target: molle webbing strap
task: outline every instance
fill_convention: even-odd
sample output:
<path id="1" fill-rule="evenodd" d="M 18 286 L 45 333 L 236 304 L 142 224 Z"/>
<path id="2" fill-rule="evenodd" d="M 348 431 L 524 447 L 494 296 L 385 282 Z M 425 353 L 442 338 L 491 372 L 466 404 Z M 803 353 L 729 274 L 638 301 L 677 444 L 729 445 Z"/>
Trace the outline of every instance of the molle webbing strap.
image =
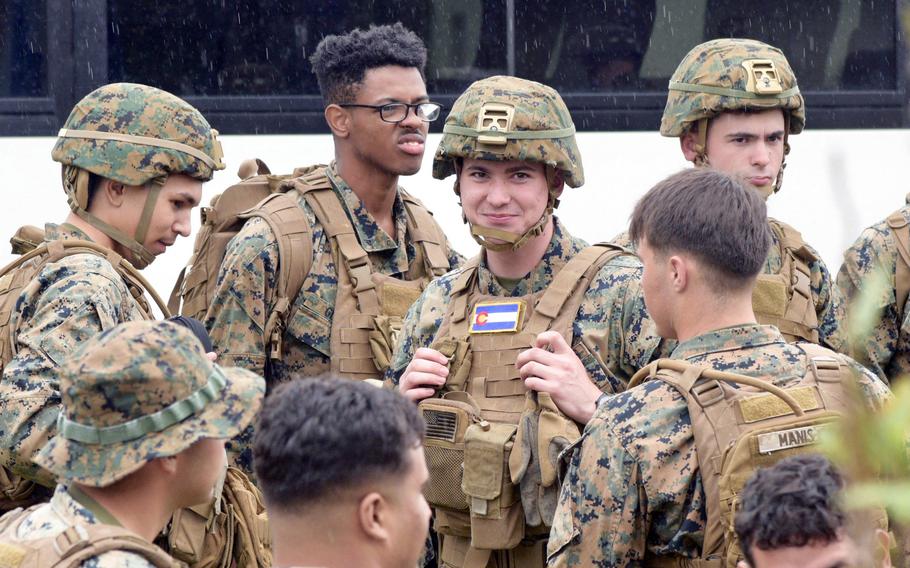
<path id="1" fill-rule="evenodd" d="M 910 294 L 910 231 L 907 220 L 900 210 L 891 214 L 886 221 L 893 232 L 896 246 L 900 258 L 896 261 L 895 272 L 895 307 L 899 321 L 903 321 L 905 305 Z"/>
<path id="2" fill-rule="evenodd" d="M 59 129 L 58 138 L 68 138 L 102 140 L 128 143 L 175 150 L 189 155 L 198 159 L 214 170 L 223 169 L 224 165 L 221 162 L 219 153 L 221 144 L 215 139 L 216 156 L 210 156 L 204 152 L 191 146 L 171 140 L 151 137 L 132 135 L 110 132 L 63 129 Z"/>
<path id="3" fill-rule="evenodd" d="M 260 218 L 267 223 L 275 238 L 278 250 L 279 270 L 275 294 L 275 305 L 269 314 L 263 330 L 263 335 L 268 343 L 270 358 L 279 361 L 282 356 L 282 340 L 284 329 L 288 321 L 293 317 L 294 301 L 300 291 L 312 265 L 313 257 L 313 244 L 307 217 L 295 198 L 287 193 L 273 193 L 249 210 L 238 215 L 238 219 Z"/>
<path id="4" fill-rule="evenodd" d="M 814 298 L 811 287 L 811 268 L 809 263 L 818 259 L 808 247 L 797 230 L 786 224 L 774 219 L 769 219 L 769 224 L 779 239 L 782 255 L 782 265 L 780 274 L 789 281 L 789 300 L 784 315 L 778 319 L 762 315 L 761 322 L 779 327 L 782 333 L 815 343 L 819 341 L 818 329 L 819 325 Z"/>
<path id="5" fill-rule="evenodd" d="M 102 427 L 82 424 L 71 420 L 62 411 L 58 417 L 57 424 L 58 434 L 66 439 L 90 445 L 109 445 L 134 440 L 148 434 L 161 432 L 187 418 L 195 415 L 213 401 L 219 398 L 226 384 L 226 378 L 220 368 L 214 367 L 207 383 L 186 397 L 176 401 L 161 410 L 119 424 Z"/>
<path id="6" fill-rule="evenodd" d="M 589 282 L 585 276 L 592 267 L 599 267 L 611 259 L 627 252 L 620 247 L 607 243 L 599 243 L 585 248 L 569 260 L 563 268 L 557 273 L 548 287 L 535 306 L 534 312 L 524 329 L 524 335 L 530 334 L 532 338 L 549 329 L 552 322 L 560 313 L 567 300 L 571 297 L 580 284 Z"/>
<path id="7" fill-rule="evenodd" d="M 461 135 L 476 138 L 480 136 L 502 138 L 506 140 L 535 140 L 567 138 L 575 135 L 575 129 L 574 125 L 560 129 L 547 130 L 519 131 L 499 131 L 491 129 L 478 129 L 450 124 L 446 124 L 443 129 L 443 133 Z"/>
<path id="8" fill-rule="evenodd" d="M 783 101 L 792 96 L 799 95 L 799 88 L 795 86 L 785 91 L 771 95 L 765 95 L 743 90 L 712 86 L 686 83 L 675 81 L 671 81 L 668 86 L 668 90 L 709 94 L 742 99 L 765 100 L 776 100 Z"/>
<path id="9" fill-rule="evenodd" d="M 480 257 L 479 255 L 470 259 L 463 264 L 457 277 L 453 283 L 450 292 L 450 305 L 449 310 L 453 326 L 458 325 L 467 320 L 467 316 L 468 306 L 467 301 L 479 265 Z M 465 327 L 464 334 L 468 333 Z"/>
<path id="10" fill-rule="evenodd" d="M 434 276 L 440 276 L 448 271 L 450 267 L 444 248 L 445 236 L 433 219 L 432 215 L 421 203 L 403 190 L 400 194 L 408 217 L 409 224 L 408 229 L 411 236 L 411 240 L 423 250 L 428 269 L 428 274 Z"/>

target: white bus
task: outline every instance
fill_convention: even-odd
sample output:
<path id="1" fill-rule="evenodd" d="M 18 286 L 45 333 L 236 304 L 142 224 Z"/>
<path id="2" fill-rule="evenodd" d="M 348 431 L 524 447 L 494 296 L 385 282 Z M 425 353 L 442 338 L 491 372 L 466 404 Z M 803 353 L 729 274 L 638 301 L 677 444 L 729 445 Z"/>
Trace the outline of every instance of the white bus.
<path id="1" fill-rule="evenodd" d="M 5 197 L 0 215 L 0 237 L 11 234 L 19 225 L 61 221 L 68 211 L 62 191 L 59 166 L 49 159 L 54 137 L 75 102 L 98 85 L 116 81 L 140 82 L 164 88 L 191 101 L 222 134 L 228 168 L 206 185 L 204 202 L 236 180 L 236 168 L 244 158 L 261 157 L 275 173 L 332 159 L 332 144 L 322 117 L 322 102 L 307 58 L 323 36 L 360 26 L 401 21 L 423 37 L 428 47 L 427 83 L 431 98 L 448 106 L 470 81 L 493 74 L 512 74 L 547 83 L 562 92 L 577 125 L 586 175 L 585 187 L 566 190 L 558 214 L 575 234 L 591 242 L 607 240 L 624 229 L 635 200 L 664 176 L 686 166 L 676 141 L 657 134 L 668 78 L 685 53 L 698 42 L 717 37 L 752 37 L 778 46 L 787 54 L 808 103 L 807 131 L 793 138 L 782 191 L 769 200 L 770 214 L 795 226 L 821 254 L 833 273 L 839 268 L 842 252 L 864 228 L 900 206 L 910 188 L 910 133 L 907 129 L 907 61 L 902 22 L 908 19 L 901 2 L 870 0 L 772 0 L 748 4 L 729 0 L 358 0 L 0 0 L 0 163 Z M 432 128 L 422 171 L 401 183 L 432 209 L 458 250 L 469 255 L 478 249 L 463 225 L 451 181 L 432 180 L 429 167 L 442 123 L 440 119 Z M 144 272 L 159 291 L 165 295 L 191 252 L 192 238 L 182 240 Z M 6 249 L 0 249 L 0 262 L 11 258 Z"/>

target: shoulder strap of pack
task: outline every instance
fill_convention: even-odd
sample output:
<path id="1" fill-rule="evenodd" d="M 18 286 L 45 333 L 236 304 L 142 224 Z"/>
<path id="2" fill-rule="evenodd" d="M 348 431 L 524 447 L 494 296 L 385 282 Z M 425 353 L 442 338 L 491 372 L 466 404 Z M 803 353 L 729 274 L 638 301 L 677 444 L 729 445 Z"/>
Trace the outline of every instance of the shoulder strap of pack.
<path id="1" fill-rule="evenodd" d="M 798 230 L 788 224 L 776 219 L 768 217 L 769 224 L 778 236 L 780 240 L 781 246 L 785 251 L 791 251 L 798 258 L 807 263 L 813 262 L 819 260 L 818 256 L 810 249 Z"/>
<path id="2" fill-rule="evenodd" d="M 51 262 L 56 262 L 65 257 L 77 254 L 93 254 L 107 259 L 117 272 L 130 284 L 130 292 L 137 300 L 142 301 L 142 293 L 147 291 L 161 311 L 165 318 L 170 317 L 171 313 L 167 305 L 151 285 L 134 266 L 113 250 L 101 246 L 91 241 L 78 239 L 57 239 L 40 245 L 0 269 L 0 277 L 5 276 L 31 259 L 44 255 L 46 259 L 42 261 L 42 265 Z"/>
<path id="3" fill-rule="evenodd" d="M 353 285 L 353 292 L 361 314 L 378 315 L 380 311 L 379 297 L 372 279 L 373 270 L 368 254 L 360 244 L 355 229 L 325 173 L 325 169 L 321 168 L 294 180 L 294 188 L 304 196 L 322 225 L 326 235 L 334 243 Z"/>
<path id="4" fill-rule="evenodd" d="M 278 264 L 279 270 L 275 295 L 275 306 L 268 316 L 263 333 L 266 340 L 271 359 L 280 359 L 282 355 L 282 338 L 284 329 L 292 314 L 292 307 L 312 266 L 313 256 L 313 245 L 308 221 L 294 194 L 282 193 L 272 193 L 253 208 L 238 215 L 240 219 L 260 218 L 267 223 L 275 238 L 278 249 Z"/>
<path id="5" fill-rule="evenodd" d="M 899 319 L 903 319 L 905 305 L 910 295 L 910 229 L 908 229 L 908 222 L 901 210 L 897 210 L 888 217 L 886 221 L 893 232 L 900 259 L 896 264 L 895 273 L 895 291 L 896 307 Z"/>
<path id="6" fill-rule="evenodd" d="M 409 223 L 408 229 L 412 241 L 422 249 L 427 267 L 427 273 L 435 278 L 449 272 L 450 266 L 445 249 L 446 237 L 434 219 L 432 213 L 418 200 L 402 189 L 400 193 L 405 207 Z"/>
<path id="7" fill-rule="evenodd" d="M 625 248 L 609 243 L 599 243 L 587 247 L 571 258 L 555 276 L 534 307 L 534 312 L 524 329 L 524 334 L 533 337 L 549 329 L 555 318 L 561 313 L 569 299 L 581 285 L 587 285 L 590 280 L 593 269 L 598 269 L 611 259 L 624 254 L 630 254 Z"/>
<path id="8" fill-rule="evenodd" d="M 455 278 L 450 289 L 449 308 L 449 318 L 453 326 L 461 326 L 467 320 L 468 300 L 470 290 L 473 285 L 478 267 L 480 263 L 481 254 L 478 254 L 465 262 L 459 269 L 459 273 Z M 463 330 L 465 334 L 467 330 Z"/>
<path id="9" fill-rule="evenodd" d="M 802 417 L 806 411 L 792 395 L 768 381 L 753 377 L 721 371 L 675 359 L 659 359 L 648 366 L 654 373 L 651 378 L 657 378 L 676 388 L 686 400 L 695 442 L 700 474 L 705 491 L 707 520 L 703 546 L 703 554 L 712 554 L 723 548 L 724 531 L 721 521 L 720 491 L 718 483 L 721 466 L 720 457 L 727 444 L 727 437 L 735 434 L 725 420 L 735 419 L 729 408 L 731 396 L 730 384 L 746 385 L 768 393 L 786 404 L 783 414 L 791 413 Z"/>
<path id="10" fill-rule="evenodd" d="M 108 525 L 92 523 L 70 527 L 58 535 L 52 542 L 52 549 L 59 555 L 59 559 L 53 566 L 61 568 L 78 568 L 87 560 L 108 552 L 119 551 L 134 553 L 140 555 L 157 568 L 178 568 L 186 566 L 171 557 L 160 548 L 124 528 Z"/>
<path id="11" fill-rule="evenodd" d="M 818 319 L 811 284 L 812 273 L 810 263 L 820 260 L 807 245 L 798 231 L 786 223 L 769 218 L 769 223 L 779 239 L 782 252 L 781 274 L 786 277 L 789 287 L 789 299 L 783 316 L 775 317 L 764 313 L 761 322 L 776 325 L 783 333 L 801 338 L 813 342 L 818 342 Z"/>

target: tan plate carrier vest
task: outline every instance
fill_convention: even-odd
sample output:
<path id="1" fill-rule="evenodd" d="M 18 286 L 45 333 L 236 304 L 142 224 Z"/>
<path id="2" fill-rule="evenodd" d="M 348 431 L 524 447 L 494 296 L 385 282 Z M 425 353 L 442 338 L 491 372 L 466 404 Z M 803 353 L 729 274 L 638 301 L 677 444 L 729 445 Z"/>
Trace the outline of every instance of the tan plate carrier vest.
<path id="1" fill-rule="evenodd" d="M 31 226 L 20 227 L 10 241 L 15 254 L 23 255 L 0 269 L 0 367 L 5 367 L 17 354 L 17 331 L 11 324 L 11 317 L 23 288 L 31 282 L 47 264 L 58 262 L 66 257 L 77 254 L 91 254 L 106 258 L 122 278 L 146 319 L 154 319 L 144 293 L 148 292 L 165 315 L 169 315 L 166 305 L 137 269 L 115 252 L 90 241 L 74 239 L 58 240 L 44 243 L 44 230 Z M 6 467 L 14 464 L 8 463 L 0 467 L 0 511 L 5 511 L 45 501 L 49 496 L 46 491 L 42 491 L 33 481 L 19 476 Z M 33 453 L 38 451 L 44 440 L 27 438 L 22 445 L 22 453 Z M 54 484 L 54 479 L 45 479 L 42 484 L 49 488 Z"/>
<path id="2" fill-rule="evenodd" d="M 518 478 L 515 465 L 520 464 L 523 443 L 516 440 L 516 435 L 536 438 L 539 419 L 541 438 L 545 427 L 566 437 L 565 446 L 581 435 L 575 423 L 560 413 L 547 394 L 528 393 L 515 364 L 518 353 L 529 348 L 539 332 L 557 330 L 571 345 L 573 322 L 590 282 L 604 264 L 627 251 L 613 244 L 600 244 L 585 248 L 563 266 L 546 290 L 521 297 L 502 297 L 480 294 L 477 289 L 478 256 L 467 262 L 453 283 L 448 310 L 439 329 L 436 342 L 431 346 L 450 358 L 450 374 L 441 398 L 424 399 L 419 406 L 427 424 L 425 449 L 431 477 L 425 493 L 436 513 L 435 526 L 441 541 L 441 566 L 458 568 L 511 567 L 536 568 L 544 565 L 545 545 L 558 491 L 553 464 L 540 464 L 540 457 L 555 461 L 557 456 L 548 455 L 546 444 L 534 456 L 525 476 L 550 471 L 529 488 Z M 524 303 L 519 333 L 470 333 L 472 308 L 480 301 Z M 530 430 L 519 427 L 528 419 L 534 422 Z M 530 439 L 528 445 L 538 447 L 539 439 Z M 540 520 L 529 526 L 527 517 Z"/>
<path id="3" fill-rule="evenodd" d="M 450 268 L 445 248 L 445 236 L 433 220 L 432 215 L 419 201 L 405 192 L 400 193 L 407 215 L 407 232 L 417 251 L 403 280 L 374 271 L 368 254 L 359 242 L 356 230 L 326 175 L 324 166 L 288 182 L 294 190 L 303 195 L 314 212 L 330 242 L 337 273 L 337 290 L 331 329 L 331 370 L 343 376 L 356 379 L 380 379 L 389 362 L 404 315 L 429 281 L 448 272 Z"/>
<path id="4" fill-rule="evenodd" d="M 173 559 L 161 549 L 125 528 L 104 524 L 88 523 L 70 527 L 56 536 L 27 540 L 16 538 L 20 526 L 33 511 L 42 505 L 37 505 L 25 510 L 19 509 L 6 515 L 0 523 L 0 568 L 79 568 L 84 562 L 107 552 L 120 551 L 133 553 L 141 556 L 156 568 L 182 568 L 184 564 Z"/>
<path id="5" fill-rule="evenodd" d="M 693 559 L 676 556 L 645 556 L 646 566 L 691 568 L 734 568 L 742 556 L 734 528 L 734 517 L 739 506 L 739 493 L 758 468 L 770 466 L 789 456 L 812 452 L 820 430 L 848 410 L 851 402 L 845 383 L 856 382 L 856 375 L 841 356 L 830 350 L 814 344 L 800 343 L 808 358 L 808 370 L 804 376 L 783 388 L 776 387 L 768 380 L 718 371 L 679 360 L 663 359 L 651 363 L 633 376 L 630 388 L 646 380 L 661 379 L 677 389 L 686 399 L 695 441 L 698 466 L 705 493 L 707 518 L 701 559 Z"/>
<path id="6" fill-rule="evenodd" d="M 800 339 L 814 343 L 819 343 L 818 329 L 819 325 L 815 302 L 811 288 L 811 270 L 809 265 L 819 259 L 808 247 L 797 230 L 783 222 L 769 218 L 770 227 L 778 239 L 781 252 L 782 264 L 780 271 L 776 274 L 760 274 L 753 292 L 753 310 L 759 323 L 776 326 L 789 343 Z"/>
<path id="7" fill-rule="evenodd" d="M 896 263 L 895 270 L 895 306 L 899 322 L 903 321 L 906 303 L 910 294 L 910 231 L 908 222 L 903 212 L 903 207 L 890 215 L 886 220 L 888 226 L 892 229 L 899 258 Z M 910 193 L 907 197 L 910 203 Z"/>

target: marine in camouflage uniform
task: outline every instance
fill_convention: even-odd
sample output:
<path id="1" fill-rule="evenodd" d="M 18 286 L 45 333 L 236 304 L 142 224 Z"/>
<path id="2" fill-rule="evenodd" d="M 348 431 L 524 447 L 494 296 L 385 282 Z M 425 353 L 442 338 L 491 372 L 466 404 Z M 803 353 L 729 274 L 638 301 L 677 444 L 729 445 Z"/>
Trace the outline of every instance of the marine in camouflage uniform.
<path id="1" fill-rule="evenodd" d="M 776 327 L 755 323 L 750 294 L 771 238 L 764 224 L 765 206 L 751 191 L 716 171 L 688 170 L 662 181 L 639 202 L 632 217 L 632 228 L 645 268 L 643 285 L 649 310 L 662 336 L 680 339 L 669 358 L 700 368 L 753 377 L 787 390 L 814 376 L 813 392 L 822 391 L 820 404 L 804 406 L 804 411 L 831 409 L 824 389 L 833 387 L 843 401 L 843 380 L 856 380 L 866 403 L 876 410 L 891 396 L 886 386 L 871 373 L 847 357 L 805 342 L 788 343 Z M 677 380 L 667 380 L 658 371 L 662 363 L 653 362 L 636 376 L 631 389 L 602 401 L 577 445 L 562 455 L 568 463 L 549 540 L 548 566 L 681 566 L 715 551 L 705 551 L 709 534 L 725 545 L 723 527 L 708 524 L 712 501 L 716 503 L 720 468 L 710 447 L 696 447 L 697 423 L 705 432 L 707 409 L 693 419 L 689 397 L 684 395 Z M 719 399 L 704 389 L 703 409 L 718 403 L 719 412 L 727 410 L 725 399 L 761 389 L 724 382 Z M 668 222 L 690 203 L 692 220 L 680 227 Z M 822 358 L 838 379 L 824 378 L 832 387 L 820 387 Z M 715 479 L 703 480 L 705 460 L 719 471 Z M 722 553 L 703 565 L 732 566 Z M 694 375 L 689 387 L 691 392 L 711 383 Z M 757 419 L 785 417 L 793 411 L 786 410 Z M 765 465 L 775 458 L 777 448 L 764 454 Z M 725 464 L 733 458 L 725 453 Z M 762 393 L 752 397 L 757 403 Z"/>
<path id="2" fill-rule="evenodd" d="M 698 166 L 707 165 L 748 178 L 756 173 L 755 169 L 728 170 L 718 160 L 711 162 L 711 148 L 706 145 L 713 119 L 728 113 L 753 113 L 778 108 L 784 112 L 783 151 L 779 164 L 769 164 L 768 171 L 777 171 L 776 178 L 767 183 L 753 186 L 766 198 L 781 189 L 786 156 L 790 149 L 788 137 L 800 133 L 805 125 L 805 103 L 797 85 L 796 77 L 783 53 L 777 48 L 755 40 L 739 39 L 719 39 L 703 43 L 693 48 L 680 63 L 670 80 L 668 100 L 663 114 L 660 131 L 663 136 L 682 138 L 685 153 L 685 138 L 691 137 L 691 155 L 686 156 Z M 836 351 L 846 351 L 846 336 L 842 326 L 845 316 L 844 300 L 827 267 L 816 250 L 802 240 L 799 232 L 781 221 L 770 218 L 773 242 L 762 270 L 763 276 L 756 290 L 754 306 L 759 322 L 776 325 L 790 341 L 799 339 L 820 343 Z M 626 247 L 633 246 L 624 232 L 611 241 Z M 747 145 L 757 142 L 742 140 L 743 153 Z"/>
<path id="3" fill-rule="evenodd" d="M 58 258 L 38 257 L 18 270 L 40 268 L 18 293 L 9 289 L 9 275 L 3 279 L 4 308 L 10 317 L 5 331 L 11 333 L 12 359 L 5 364 L 0 391 L 0 444 L 4 449 L 4 462 L 18 473 L 52 488 L 53 477 L 30 462 L 32 456 L 54 434 L 60 401 L 57 370 L 78 345 L 119 323 L 153 317 L 144 293 L 154 293 L 140 277 L 130 277 L 122 266 L 144 267 L 165 249 L 150 251 L 147 239 L 164 239 L 172 243 L 178 234 L 189 233 L 189 211 L 195 203 L 183 195 L 174 203 L 168 177 L 178 174 L 192 178 L 194 184 L 211 179 L 215 170 L 223 168 L 217 133 L 196 109 L 169 93 L 144 85 L 121 83 L 103 86 L 86 96 L 74 108 L 59 135 L 52 157 L 63 165 L 63 185 L 72 211 L 66 223 L 45 225 L 44 241 L 51 247 L 76 240 L 93 241 L 91 234 L 104 239 L 102 252 L 81 251 Z M 130 186 L 123 191 L 143 191 L 147 194 L 138 210 L 121 210 L 115 215 L 99 216 L 90 202 L 90 184 L 95 184 L 98 193 L 105 182 Z M 158 226 L 171 210 L 175 211 L 173 225 L 163 229 Z M 130 216 L 140 220 L 128 231 Z M 194 190 L 201 193 L 201 184 Z"/>
<path id="4" fill-rule="evenodd" d="M 221 449 L 220 458 L 209 463 L 197 463 L 202 458 L 220 455 L 215 451 L 193 453 L 195 458 L 183 457 L 184 469 L 171 474 L 191 473 L 197 477 L 180 479 L 180 496 L 162 496 L 163 503 L 184 500 L 183 507 L 211 497 L 212 488 L 224 463 L 223 441 L 237 433 L 254 418 L 264 392 L 264 380 L 245 370 L 219 367 L 209 361 L 199 341 L 187 329 L 170 322 L 139 321 L 122 324 L 86 340 L 59 369 L 63 408 L 59 431 L 35 458 L 36 462 L 60 480 L 50 503 L 38 505 L 26 511 L 16 510 L 0 519 L 0 550 L 8 559 L 29 549 L 42 550 L 44 562 L 61 552 L 55 546 L 66 548 L 65 531 L 75 529 L 83 535 L 75 550 L 100 544 L 90 537 L 104 524 L 107 531 L 118 528 L 117 536 L 131 540 L 133 545 L 83 558 L 82 568 L 144 568 L 153 566 L 149 554 L 164 554 L 137 532 L 156 534 L 164 527 L 155 526 L 151 511 L 141 527 L 127 521 L 128 528 L 98 501 L 115 502 L 127 507 L 136 494 L 124 494 L 123 483 L 115 493 L 104 489 L 135 474 L 144 474 L 152 461 L 178 455 L 203 442 Z M 176 482 L 163 486 L 177 494 Z M 156 484 L 141 491 L 160 490 L 162 485 Z M 151 470 L 150 475 L 161 475 L 161 470 Z M 148 552 L 135 551 L 136 544 Z"/>
<path id="5" fill-rule="evenodd" d="M 409 399 L 418 401 L 428 423 L 428 454 L 431 476 L 428 499 L 436 510 L 435 528 L 441 540 L 440 563 L 447 567 L 542 566 L 544 545 L 549 524 L 548 495 L 551 490 L 555 505 L 555 479 L 546 481 L 547 458 L 530 449 L 537 437 L 550 452 L 578 436 L 577 419 L 583 423 L 599 395 L 623 391 L 631 374 L 650 360 L 660 341 L 644 308 L 640 287 L 641 265 L 635 256 L 608 246 L 589 247 L 551 215 L 565 183 L 574 188 L 583 185 L 583 170 L 568 109 L 555 89 L 516 77 L 495 76 L 474 83 L 453 105 L 434 159 L 434 177 L 443 179 L 457 172 L 455 190 L 462 200 L 465 218 L 483 251 L 460 268 L 432 282 L 407 314 L 400 343 L 385 377 Z M 441 437 L 433 417 L 446 415 L 445 404 L 471 404 L 492 433 L 505 433 L 485 459 L 486 473 L 475 473 L 470 449 L 454 462 L 440 452 L 450 442 L 429 439 Z M 463 467 L 466 493 L 471 493 L 469 478 L 484 484 L 498 471 L 506 481 L 499 498 L 470 499 L 470 509 L 457 503 L 463 487 L 444 487 L 446 479 L 458 478 Z M 518 306 L 522 306 L 512 330 L 487 334 L 485 306 Z M 565 380 L 564 362 L 584 394 L 573 411 L 556 409 L 565 400 L 551 387 Z M 521 278 L 507 278 L 493 270 L 494 262 L 515 262 L 523 258 L 532 268 Z M 486 212 L 525 211 L 524 224 L 491 226 Z M 545 193 L 546 201 L 534 202 L 542 211 L 527 205 L 501 206 L 507 190 L 518 203 L 521 194 Z M 539 414 L 549 415 L 561 431 L 553 437 L 554 447 L 536 421 Z M 524 540 L 502 525 L 501 520 L 513 514 Z M 509 446 L 517 463 L 503 466 L 501 454 Z M 547 393 L 529 394 L 531 384 Z M 426 398 L 437 389 L 442 398 Z M 539 246 L 539 257 L 527 252 Z"/>
<path id="6" fill-rule="evenodd" d="M 325 116 L 332 133 L 336 160 L 326 167 L 305 168 L 309 173 L 287 183 L 293 184 L 312 239 L 312 263 L 298 295 L 291 299 L 288 320 L 280 335 L 280 346 L 265 335 L 266 324 L 276 312 L 280 261 L 276 236 L 263 219 L 249 219 L 229 243 L 217 277 L 217 287 L 204 321 L 221 360 L 252 370 L 265 377 L 270 388 L 297 376 L 317 376 L 331 371 L 343 377 L 381 379 L 384 365 L 369 356 L 371 344 L 364 339 L 374 328 L 376 318 L 369 314 L 362 296 L 373 282 L 382 317 L 390 303 L 384 287 L 407 288 L 408 299 L 396 317 L 398 322 L 426 283 L 463 262 L 463 257 L 453 250 L 435 220 L 398 184 L 399 176 L 416 174 L 420 166 L 428 123 L 438 116 L 439 106 L 429 101 L 422 76 L 427 50 L 415 34 L 399 24 L 352 31 L 340 36 L 326 36 L 311 57 L 326 107 Z M 252 476 L 252 428 L 229 445 L 230 460 Z M 357 284 L 349 251 L 365 254 L 355 261 L 368 272 Z M 412 215 L 419 208 L 430 221 L 418 228 Z M 421 235 L 431 235 L 431 245 L 421 240 Z M 309 190 L 320 186 L 320 199 Z M 280 347 L 280 359 L 271 352 Z"/>
<path id="7" fill-rule="evenodd" d="M 881 311 L 867 337 L 856 338 L 857 344 L 851 345 L 851 355 L 877 373 L 879 377 L 891 383 L 910 373 L 910 323 L 906 309 L 907 291 L 910 287 L 910 257 L 908 249 L 908 223 L 910 219 L 910 205 L 904 205 L 885 220 L 865 229 L 844 255 L 844 260 L 837 276 L 837 284 L 848 302 L 856 300 L 862 290 L 876 290 L 876 301 L 873 305 Z M 881 285 L 877 281 L 876 272 L 880 274 Z"/>

